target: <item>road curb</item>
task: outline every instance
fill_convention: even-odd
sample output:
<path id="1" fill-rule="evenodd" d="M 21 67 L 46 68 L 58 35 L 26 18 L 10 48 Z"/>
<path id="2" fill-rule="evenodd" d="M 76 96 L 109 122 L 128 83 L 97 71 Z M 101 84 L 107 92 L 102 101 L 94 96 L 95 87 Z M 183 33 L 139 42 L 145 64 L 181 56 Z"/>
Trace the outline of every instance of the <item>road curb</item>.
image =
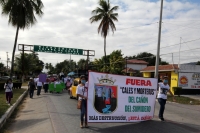
<path id="1" fill-rule="evenodd" d="M 17 100 L 13 105 L 9 107 L 7 111 L 6 111 L 4 115 L 2 115 L 2 117 L 0 119 L 0 130 L 6 122 L 7 120 L 11 115 L 16 108 L 16 106 L 17 108 L 19 104 L 26 95 L 28 92 L 28 90 L 26 90 Z"/>

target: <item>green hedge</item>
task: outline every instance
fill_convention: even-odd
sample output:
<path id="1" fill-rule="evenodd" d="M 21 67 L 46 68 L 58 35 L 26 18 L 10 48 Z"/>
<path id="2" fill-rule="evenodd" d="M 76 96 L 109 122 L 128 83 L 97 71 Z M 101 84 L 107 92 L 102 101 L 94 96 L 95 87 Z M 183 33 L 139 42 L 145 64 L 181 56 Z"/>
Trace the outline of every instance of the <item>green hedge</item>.
<path id="1" fill-rule="evenodd" d="M 180 96 L 182 92 L 182 87 L 173 87 L 174 95 L 176 95 Z"/>

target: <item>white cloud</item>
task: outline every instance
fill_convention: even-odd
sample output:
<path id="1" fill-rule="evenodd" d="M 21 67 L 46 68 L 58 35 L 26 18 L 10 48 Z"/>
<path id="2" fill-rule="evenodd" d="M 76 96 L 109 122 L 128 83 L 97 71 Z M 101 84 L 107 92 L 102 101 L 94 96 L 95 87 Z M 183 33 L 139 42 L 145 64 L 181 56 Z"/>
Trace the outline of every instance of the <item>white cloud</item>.
<path id="1" fill-rule="evenodd" d="M 44 14 L 42 18 L 37 18 L 37 23 L 28 29 L 20 30 L 19 33 L 18 44 L 42 45 L 53 46 L 57 46 L 87 49 L 95 50 L 96 54 L 95 58 L 99 58 L 104 55 L 103 50 L 103 39 L 100 34 L 97 33 L 97 28 L 99 23 L 90 24 L 89 18 L 92 16 L 91 11 L 97 7 L 97 0 L 59 0 L 59 2 L 55 0 L 43 0 L 44 6 Z M 113 35 L 111 31 L 107 37 L 107 54 L 111 53 L 114 50 L 121 49 L 125 56 L 134 55 L 144 51 L 149 52 L 156 53 L 158 33 L 158 26 L 160 6 L 160 1 L 153 2 L 138 0 L 110 0 L 112 5 L 112 6 L 117 5 L 121 8 L 117 12 L 119 13 L 118 22 L 115 22 L 117 30 Z M 161 47 L 180 43 L 180 37 L 182 37 L 182 42 L 183 42 L 199 38 L 200 22 L 200 5 L 198 4 L 180 1 L 164 1 L 162 36 Z M 7 23 L 8 19 L 7 17 L 1 16 L 0 23 L 0 57 L 4 64 L 5 63 L 7 50 L 9 53 L 9 57 L 11 57 L 16 29 Z M 51 54 L 39 53 L 39 57 L 45 62 L 50 62 L 54 64 L 70 57 L 69 55 Z M 199 52 L 200 48 L 193 51 L 181 52 L 181 63 L 193 61 L 197 61 L 200 57 Z M 180 51 L 179 50 L 179 45 L 174 46 L 161 49 L 162 58 L 172 63 L 172 54 L 162 55 L 162 54 Z M 183 50 L 199 48 L 198 44 L 200 40 L 196 41 L 190 42 L 186 44 L 182 44 L 181 50 Z M 83 56 L 72 56 L 72 59 L 77 61 L 81 58 L 87 58 Z M 178 53 L 174 53 L 174 63 L 178 63 Z M 16 54 L 18 54 L 19 50 L 16 50 Z"/>

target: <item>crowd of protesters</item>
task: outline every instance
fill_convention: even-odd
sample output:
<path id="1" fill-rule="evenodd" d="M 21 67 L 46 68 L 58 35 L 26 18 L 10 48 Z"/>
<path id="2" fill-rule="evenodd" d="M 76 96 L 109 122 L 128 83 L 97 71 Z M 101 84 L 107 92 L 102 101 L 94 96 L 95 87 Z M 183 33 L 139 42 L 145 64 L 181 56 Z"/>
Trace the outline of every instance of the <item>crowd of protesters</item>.
<path id="1" fill-rule="evenodd" d="M 34 92 L 34 90 L 37 90 L 37 95 L 38 97 L 41 93 L 42 88 L 43 88 L 45 93 L 48 93 L 49 88 L 49 84 L 52 83 L 54 83 L 54 87 L 56 87 L 57 83 L 58 84 L 64 83 L 65 84 L 65 88 L 62 89 L 70 90 L 69 89 L 71 86 L 73 82 L 74 78 L 71 76 L 65 76 L 64 73 L 61 72 L 56 78 L 55 75 L 53 80 L 51 80 L 48 76 L 45 81 L 46 82 L 41 82 L 39 76 L 35 78 L 30 78 L 30 80 L 28 84 L 28 86 L 30 98 L 33 98 Z"/>

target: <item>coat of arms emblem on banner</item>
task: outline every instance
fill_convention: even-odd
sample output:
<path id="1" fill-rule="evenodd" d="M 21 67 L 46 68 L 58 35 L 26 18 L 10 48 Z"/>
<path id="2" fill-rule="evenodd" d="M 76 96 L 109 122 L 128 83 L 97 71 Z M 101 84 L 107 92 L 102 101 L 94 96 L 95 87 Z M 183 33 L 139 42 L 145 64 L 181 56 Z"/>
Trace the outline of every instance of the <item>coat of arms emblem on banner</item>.
<path id="1" fill-rule="evenodd" d="M 94 86 L 94 91 L 94 107 L 95 109 L 98 113 L 107 114 L 111 113 L 115 111 L 117 107 L 117 86 L 114 85 L 114 84 L 116 80 L 113 80 L 112 77 L 110 77 L 107 75 L 104 76 L 106 77 L 102 76 L 100 77 L 102 78 L 98 78 L 99 83 L 95 83 Z"/>

